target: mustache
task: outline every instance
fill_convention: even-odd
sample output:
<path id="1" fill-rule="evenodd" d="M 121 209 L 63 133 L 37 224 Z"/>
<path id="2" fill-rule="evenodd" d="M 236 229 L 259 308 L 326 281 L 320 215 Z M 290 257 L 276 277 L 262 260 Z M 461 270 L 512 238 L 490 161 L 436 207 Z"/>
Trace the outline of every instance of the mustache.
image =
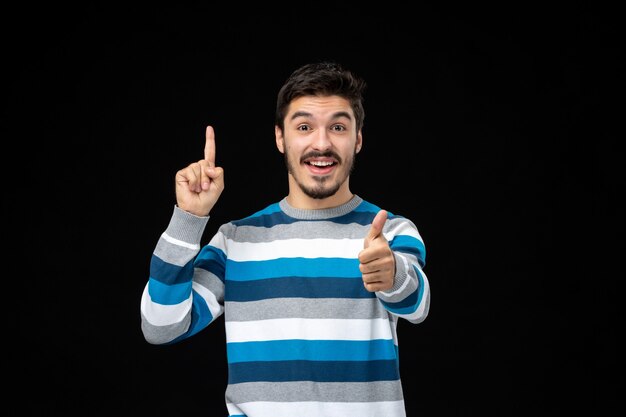
<path id="1" fill-rule="evenodd" d="M 320 152 L 313 151 L 303 155 L 300 160 L 301 163 L 305 161 L 306 159 L 311 158 L 319 158 L 323 157 L 336 159 L 338 163 L 342 163 L 342 158 L 336 153 L 332 151 Z"/>

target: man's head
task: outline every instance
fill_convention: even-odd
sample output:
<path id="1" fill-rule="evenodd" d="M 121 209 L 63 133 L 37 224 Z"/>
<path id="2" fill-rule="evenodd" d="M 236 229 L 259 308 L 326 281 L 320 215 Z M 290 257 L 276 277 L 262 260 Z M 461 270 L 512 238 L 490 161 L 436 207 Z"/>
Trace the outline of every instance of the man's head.
<path id="1" fill-rule="evenodd" d="M 305 206 L 310 205 L 314 206 L 340 204 L 352 195 L 349 189 L 349 177 L 354 166 L 355 156 L 361 149 L 364 112 L 362 103 L 365 84 L 363 80 L 334 63 L 317 63 L 304 66 L 294 71 L 279 92 L 277 106 L 275 131 L 277 148 L 284 154 L 289 176 L 290 198 Z M 324 200 L 324 203 L 312 203 L 311 200 Z"/>
<path id="2" fill-rule="evenodd" d="M 334 95 L 345 98 L 349 102 L 355 117 L 357 132 L 362 129 L 365 115 L 363 104 L 363 97 L 366 87 L 365 81 L 348 70 L 344 69 L 341 65 L 333 62 L 320 62 L 301 66 L 292 73 L 283 85 L 278 94 L 275 117 L 275 125 L 284 130 L 284 121 L 290 102 L 302 96 L 330 96 Z"/>

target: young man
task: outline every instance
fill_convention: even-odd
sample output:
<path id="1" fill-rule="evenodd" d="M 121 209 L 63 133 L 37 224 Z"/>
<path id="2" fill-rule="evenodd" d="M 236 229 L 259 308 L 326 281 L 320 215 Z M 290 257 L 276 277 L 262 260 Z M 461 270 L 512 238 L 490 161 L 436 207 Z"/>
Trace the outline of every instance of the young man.
<path id="1" fill-rule="evenodd" d="M 428 280 L 423 272 L 426 249 L 416 227 L 409 219 L 390 213 L 352 193 L 348 184 L 354 161 L 362 146 L 364 81 L 338 64 L 324 62 L 306 65 L 294 71 L 278 93 L 275 126 L 276 146 L 286 159 L 289 189 L 287 197 L 245 218 L 223 224 L 207 245 L 200 247 L 201 237 L 212 209 L 224 188 L 224 169 L 215 166 L 215 145 L 213 127 L 207 127 L 204 158 L 176 172 L 176 203 L 170 223 L 157 244 L 151 260 L 150 276 L 141 299 L 142 332 L 150 344 L 170 344 L 192 336 L 224 314 L 229 375 L 225 402 L 230 416 L 267 417 L 319 416 L 398 417 L 406 415 L 400 376 L 396 326 L 399 318 L 418 324 L 428 315 L 430 296 Z"/>

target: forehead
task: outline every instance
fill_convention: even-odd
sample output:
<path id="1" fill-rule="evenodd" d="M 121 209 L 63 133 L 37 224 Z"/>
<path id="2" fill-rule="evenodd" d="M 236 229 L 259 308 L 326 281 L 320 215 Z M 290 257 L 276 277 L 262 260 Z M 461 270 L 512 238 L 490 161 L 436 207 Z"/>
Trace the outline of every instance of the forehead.
<path id="1" fill-rule="evenodd" d="M 333 118 L 342 115 L 348 114 L 350 118 L 354 119 L 354 115 L 349 101 L 342 97 L 334 95 L 330 96 L 304 96 L 294 99 L 289 106 L 286 119 L 288 120 L 295 116 L 300 115 L 304 117 L 327 118 Z"/>

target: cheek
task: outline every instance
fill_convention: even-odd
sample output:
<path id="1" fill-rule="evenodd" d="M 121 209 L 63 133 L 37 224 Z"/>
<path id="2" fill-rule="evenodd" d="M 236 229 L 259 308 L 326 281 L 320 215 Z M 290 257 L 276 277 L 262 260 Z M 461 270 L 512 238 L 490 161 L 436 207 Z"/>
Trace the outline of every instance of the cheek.
<path id="1" fill-rule="evenodd" d="M 294 158 L 298 157 L 302 153 L 302 149 L 301 149 L 297 146 L 292 145 L 294 144 L 284 145 L 285 154 L 289 156 Z"/>
<path id="2" fill-rule="evenodd" d="M 340 151 L 341 153 L 345 157 L 351 156 L 360 151 L 360 145 L 356 144 L 352 143 L 354 144 L 347 145 L 342 147 Z"/>

